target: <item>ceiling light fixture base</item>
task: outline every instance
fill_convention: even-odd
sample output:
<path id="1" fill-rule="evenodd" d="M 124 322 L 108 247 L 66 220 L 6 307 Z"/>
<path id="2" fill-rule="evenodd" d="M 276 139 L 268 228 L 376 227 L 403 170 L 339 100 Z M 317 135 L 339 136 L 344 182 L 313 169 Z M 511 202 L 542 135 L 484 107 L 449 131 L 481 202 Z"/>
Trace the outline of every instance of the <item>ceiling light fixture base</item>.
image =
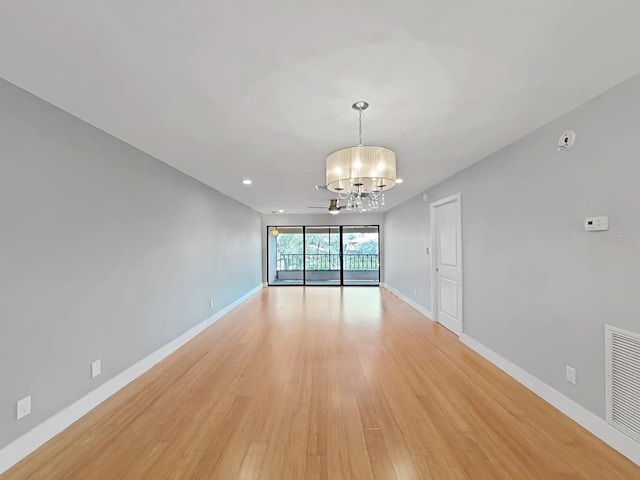
<path id="1" fill-rule="evenodd" d="M 365 101 L 356 101 L 352 106 L 353 109 L 361 112 L 365 110 L 369 107 L 369 104 Z"/>

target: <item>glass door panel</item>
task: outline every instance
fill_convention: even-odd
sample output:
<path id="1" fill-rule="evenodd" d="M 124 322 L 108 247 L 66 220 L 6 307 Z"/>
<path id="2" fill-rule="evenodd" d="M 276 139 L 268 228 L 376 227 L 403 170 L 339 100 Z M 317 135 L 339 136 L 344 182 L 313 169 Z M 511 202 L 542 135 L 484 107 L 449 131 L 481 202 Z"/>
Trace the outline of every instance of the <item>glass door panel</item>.
<path id="1" fill-rule="evenodd" d="M 268 242 L 268 285 L 304 285 L 304 231 L 303 227 L 275 227 L 271 226 L 267 228 Z"/>
<path id="2" fill-rule="evenodd" d="M 341 285 L 340 232 L 340 226 L 323 226 L 321 227 L 305 227 L 305 285 Z"/>
<path id="3" fill-rule="evenodd" d="M 379 226 L 344 226 L 342 232 L 343 242 L 342 246 L 344 270 L 343 275 L 343 285 L 379 285 Z"/>

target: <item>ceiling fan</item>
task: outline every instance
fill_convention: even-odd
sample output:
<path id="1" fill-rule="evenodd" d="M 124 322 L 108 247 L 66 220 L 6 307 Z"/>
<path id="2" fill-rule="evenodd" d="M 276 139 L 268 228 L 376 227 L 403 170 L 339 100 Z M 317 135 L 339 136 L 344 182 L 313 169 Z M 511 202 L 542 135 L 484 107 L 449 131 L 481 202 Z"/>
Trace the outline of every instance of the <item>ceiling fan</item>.
<path id="1" fill-rule="evenodd" d="M 306 208 L 319 208 L 324 209 L 326 208 L 330 214 L 336 214 L 340 213 L 341 209 L 346 208 L 338 205 L 338 199 L 331 199 L 330 202 L 329 207 L 309 206 Z"/>

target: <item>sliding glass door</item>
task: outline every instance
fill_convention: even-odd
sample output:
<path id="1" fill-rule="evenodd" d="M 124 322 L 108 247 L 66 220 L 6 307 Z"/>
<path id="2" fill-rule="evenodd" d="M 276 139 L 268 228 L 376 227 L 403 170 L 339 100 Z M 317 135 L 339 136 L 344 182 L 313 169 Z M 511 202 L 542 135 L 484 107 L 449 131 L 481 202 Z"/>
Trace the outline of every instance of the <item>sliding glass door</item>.
<path id="1" fill-rule="evenodd" d="M 304 285 L 304 227 L 269 227 L 267 232 L 268 238 L 268 281 L 269 285 Z"/>
<path id="2" fill-rule="evenodd" d="M 343 259 L 343 285 L 379 285 L 379 230 L 378 226 L 344 226 L 342 231 Z"/>
<path id="3" fill-rule="evenodd" d="M 380 268 L 379 251 L 379 226 L 295 226 L 279 227 L 271 226 L 267 228 L 268 242 L 268 285 L 378 285 Z"/>
<path id="4" fill-rule="evenodd" d="M 305 285 L 341 285 L 340 226 L 323 226 L 321 227 L 305 227 Z"/>

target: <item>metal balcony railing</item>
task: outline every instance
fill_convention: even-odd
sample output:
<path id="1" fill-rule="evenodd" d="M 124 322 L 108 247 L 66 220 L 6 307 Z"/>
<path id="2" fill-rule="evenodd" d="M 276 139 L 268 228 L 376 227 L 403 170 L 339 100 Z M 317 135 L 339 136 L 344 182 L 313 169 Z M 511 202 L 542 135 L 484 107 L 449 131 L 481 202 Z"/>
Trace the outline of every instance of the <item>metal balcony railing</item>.
<path id="1" fill-rule="evenodd" d="M 277 271 L 283 271 L 302 270 L 306 267 L 306 271 L 323 271 L 340 270 L 340 254 L 278 254 L 277 261 Z M 379 254 L 343 254 L 344 268 L 345 271 L 374 271 L 379 269 Z"/>

